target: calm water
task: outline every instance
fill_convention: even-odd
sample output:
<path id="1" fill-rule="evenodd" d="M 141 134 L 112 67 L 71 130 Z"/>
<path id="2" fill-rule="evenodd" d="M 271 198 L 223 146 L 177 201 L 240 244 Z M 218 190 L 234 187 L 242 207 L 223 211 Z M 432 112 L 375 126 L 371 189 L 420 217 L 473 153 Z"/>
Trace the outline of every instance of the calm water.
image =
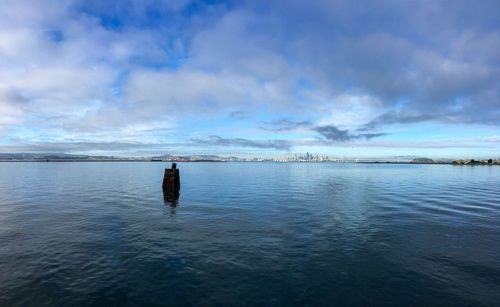
<path id="1" fill-rule="evenodd" d="M 168 163 L 0 163 L 0 306 L 21 305 L 59 305 L 63 306 L 96 305 L 116 306 L 131 305 L 379 305 L 426 304 L 439 305 L 498 305 L 500 301 L 500 167 L 482 166 L 467 167 L 436 165 L 397 165 L 233 163 L 180 163 L 181 192 L 177 207 L 165 201 L 161 189 L 163 169 Z"/>

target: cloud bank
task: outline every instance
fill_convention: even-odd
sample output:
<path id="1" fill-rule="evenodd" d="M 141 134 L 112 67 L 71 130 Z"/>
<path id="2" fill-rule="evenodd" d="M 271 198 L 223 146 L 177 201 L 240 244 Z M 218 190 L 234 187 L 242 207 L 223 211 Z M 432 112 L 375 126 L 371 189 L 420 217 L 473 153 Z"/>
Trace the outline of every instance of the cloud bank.
<path id="1" fill-rule="evenodd" d="M 67 150 L 78 152 L 104 149 L 97 144 L 141 144 L 145 149 L 155 144 L 184 144 L 188 150 L 193 140 L 207 148 L 290 150 L 302 146 L 343 147 L 353 142 L 375 148 L 379 142 L 404 148 L 408 139 L 428 145 L 439 139 L 453 140 L 467 138 L 481 147 L 480 138 L 496 137 L 500 123 L 500 24 L 496 14 L 500 9 L 499 1 L 387 1 L 358 4 L 348 0 L 321 1 L 242 1 L 123 1 L 118 5 L 100 1 L 82 1 L 21 0 L 3 2 L 0 16 L 0 150 L 8 150 L 24 144 L 83 144 Z M 110 146 L 108 150 L 127 151 L 128 147 Z M 322 140 L 311 144 L 303 140 Z"/>

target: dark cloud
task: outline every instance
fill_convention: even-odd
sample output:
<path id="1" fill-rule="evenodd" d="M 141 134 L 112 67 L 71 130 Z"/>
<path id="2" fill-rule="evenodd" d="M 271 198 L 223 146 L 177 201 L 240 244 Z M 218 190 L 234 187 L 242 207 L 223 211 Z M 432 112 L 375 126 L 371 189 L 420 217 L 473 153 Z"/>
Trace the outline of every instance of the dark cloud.
<path id="1" fill-rule="evenodd" d="M 311 127 L 312 123 L 311 121 L 307 120 L 295 120 L 288 118 L 283 118 L 273 121 L 264 121 L 262 122 L 263 126 L 260 128 L 270 131 L 288 131 L 293 130 L 299 128 L 306 128 Z"/>
<path id="2" fill-rule="evenodd" d="M 0 88 L 0 103 L 7 103 L 15 105 L 24 105 L 28 103 L 29 99 L 26 95 L 12 89 L 4 89 Z"/>
<path id="3" fill-rule="evenodd" d="M 354 134 L 349 132 L 349 130 L 345 130 L 339 129 L 332 125 L 327 125 L 323 126 L 319 126 L 312 129 L 317 132 L 323 136 L 327 141 L 342 142 L 359 139 L 365 139 L 367 140 L 385 135 L 387 133 L 364 133 Z"/>
<path id="4" fill-rule="evenodd" d="M 364 134 L 359 134 L 358 137 L 368 139 L 366 140 L 370 140 L 370 139 L 378 137 L 387 135 L 387 133 L 362 133 Z"/>
<path id="5" fill-rule="evenodd" d="M 281 150 L 290 150 L 291 146 L 290 142 L 286 140 L 252 140 L 241 138 L 223 138 L 219 136 L 211 136 L 206 139 L 191 139 L 193 145 L 223 146 L 232 147 L 243 147 L 258 148 L 265 149 L 265 148 Z"/>
<path id="6" fill-rule="evenodd" d="M 93 151 L 118 152 L 137 151 L 143 150 L 156 151 L 160 152 L 168 149 L 184 147 L 186 148 L 191 147 L 238 147 L 285 150 L 289 150 L 292 144 L 285 140 L 250 140 L 242 138 L 223 138 L 219 136 L 210 136 L 209 138 L 203 139 L 192 139 L 188 142 L 174 143 L 152 143 L 130 142 L 88 142 L 84 141 L 50 142 L 43 142 L 27 144 L 4 146 L 0 146 L 0 152 L 39 152 L 43 153 L 52 152 L 62 152 L 67 153 Z"/>
<path id="7" fill-rule="evenodd" d="M 2 146 L 0 151 L 7 152 L 75 152 L 96 151 L 126 151 L 136 149 L 142 149 L 146 147 L 154 147 L 159 145 L 157 144 L 150 144 L 127 142 L 83 142 L 78 141 L 76 142 L 44 142 L 11 146 Z"/>
<path id="8" fill-rule="evenodd" d="M 363 131 L 372 129 L 386 125 L 397 124 L 411 124 L 431 121 L 441 119 L 442 122 L 444 119 L 437 115 L 427 114 L 405 114 L 393 112 L 389 112 L 391 113 L 386 113 L 379 116 L 367 123 L 363 125 L 363 127 L 358 131 Z"/>
<path id="9" fill-rule="evenodd" d="M 491 12 L 500 10 L 500 1 L 485 1 L 477 5 L 467 1 L 435 1 L 431 4 L 427 2 L 390 1 L 366 3 L 362 6 L 354 5 L 351 1 L 319 1 L 312 4 L 308 1 L 289 1 L 286 7 L 281 7 L 288 21 L 284 21 L 290 31 L 288 40 L 292 55 L 304 66 L 300 68 L 315 87 L 325 93 L 335 94 L 349 88 L 351 92 L 367 94 L 377 98 L 385 108 L 397 108 L 401 100 L 409 101 L 403 108 L 404 112 L 421 114 L 436 113 L 447 115 L 457 113 L 454 117 L 439 116 L 434 119 L 439 122 L 472 123 L 493 123 L 500 109 L 500 90 L 498 81 L 500 77 L 499 56 L 490 51 L 500 48 L 500 34 L 498 30 L 498 18 Z M 298 17 L 304 22 L 295 23 Z"/>
<path id="10" fill-rule="evenodd" d="M 350 135 L 348 130 L 342 130 L 332 125 L 328 125 L 326 126 L 321 126 L 314 128 L 315 131 L 319 133 L 325 138 L 328 140 L 333 141 L 346 141 L 350 140 L 354 137 Z"/>
<path id="11" fill-rule="evenodd" d="M 245 119 L 248 117 L 248 114 L 244 112 L 238 111 L 234 111 L 229 113 L 229 117 L 240 120 Z"/>

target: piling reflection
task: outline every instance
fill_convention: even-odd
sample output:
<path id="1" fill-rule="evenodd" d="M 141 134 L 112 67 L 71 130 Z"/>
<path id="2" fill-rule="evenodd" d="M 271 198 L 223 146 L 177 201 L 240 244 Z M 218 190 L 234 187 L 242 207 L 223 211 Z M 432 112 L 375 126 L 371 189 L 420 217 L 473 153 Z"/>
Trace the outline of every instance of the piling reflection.
<path id="1" fill-rule="evenodd" d="M 163 190 L 164 199 L 164 203 L 167 205 L 170 205 L 171 207 L 175 207 L 178 205 L 178 201 L 180 194 L 178 191 L 171 191 Z"/>

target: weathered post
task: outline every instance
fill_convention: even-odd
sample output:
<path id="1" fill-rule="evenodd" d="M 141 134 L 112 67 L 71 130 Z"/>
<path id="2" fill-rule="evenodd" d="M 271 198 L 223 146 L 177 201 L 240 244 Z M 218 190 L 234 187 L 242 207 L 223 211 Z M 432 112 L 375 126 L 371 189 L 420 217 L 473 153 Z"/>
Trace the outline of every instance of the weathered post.
<path id="1" fill-rule="evenodd" d="M 180 180 L 179 171 L 176 167 L 176 163 L 172 163 L 172 167 L 170 169 L 166 168 L 164 174 L 163 182 L 162 187 L 164 192 L 174 193 L 178 193 L 180 189 Z"/>

